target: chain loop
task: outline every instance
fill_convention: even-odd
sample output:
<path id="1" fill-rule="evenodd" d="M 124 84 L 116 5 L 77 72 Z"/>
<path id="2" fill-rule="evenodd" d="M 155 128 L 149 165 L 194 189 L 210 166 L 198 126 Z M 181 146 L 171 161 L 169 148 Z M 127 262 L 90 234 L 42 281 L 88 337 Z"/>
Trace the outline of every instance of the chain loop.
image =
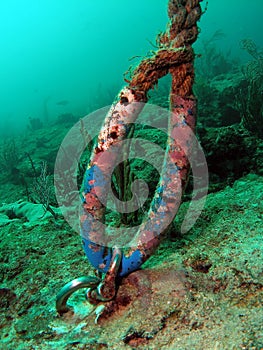
<path id="1" fill-rule="evenodd" d="M 103 279 L 96 288 L 89 288 L 89 289 L 86 296 L 89 302 L 93 304 L 96 304 L 102 301 L 108 301 L 114 298 L 114 297 L 116 293 L 116 277 L 117 277 L 121 261 L 122 255 L 122 253 L 120 249 L 115 247 L 116 248 L 113 248 L 112 258 L 110 264 L 110 266 Z"/>

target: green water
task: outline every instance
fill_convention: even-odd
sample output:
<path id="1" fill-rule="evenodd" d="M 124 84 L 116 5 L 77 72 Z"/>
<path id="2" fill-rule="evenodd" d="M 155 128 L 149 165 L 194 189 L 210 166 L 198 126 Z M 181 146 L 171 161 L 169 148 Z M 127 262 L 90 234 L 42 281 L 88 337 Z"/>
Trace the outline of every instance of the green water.
<path id="1" fill-rule="evenodd" d="M 13 0 L 7 1 L 1 0 L 0 5 L 0 45 L 1 49 L 0 62 L 0 120 L 1 136 L 12 135 L 24 130 L 28 122 L 28 118 L 53 119 L 62 113 L 68 112 L 83 115 L 91 110 L 94 99 L 103 99 L 102 95 L 109 92 L 114 95 L 123 84 L 123 74 L 132 63 L 128 60 L 134 56 L 144 56 L 153 48 L 149 41 L 154 42 L 157 32 L 165 29 L 167 18 L 166 12 L 167 0 L 106 1 L 76 0 Z M 246 1 L 242 0 L 209 0 L 207 13 L 203 16 L 200 24 L 201 34 L 197 48 L 203 38 L 211 36 L 216 30 L 221 30 L 225 35 L 222 39 L 217 41 L 217 45 L 227 52 L 231 47 L 231 56 L 246 58 L 246 54 L 239 47 L 240 40 L 248 37 L 253 39 L 258 45 L 262 47 L 262 26 L 261 16 L 263 5 L 261 0 Z M 201 5 L 205 8 L 205 1 Z"/>

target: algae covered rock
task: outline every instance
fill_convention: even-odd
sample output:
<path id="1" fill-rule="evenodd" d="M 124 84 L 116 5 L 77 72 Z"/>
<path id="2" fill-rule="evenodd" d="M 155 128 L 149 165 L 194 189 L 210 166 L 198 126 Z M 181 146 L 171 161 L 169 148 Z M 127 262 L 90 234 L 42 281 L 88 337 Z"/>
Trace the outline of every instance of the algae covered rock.
<path id="1" fill-rule="evenodd" d="M 21 200 L 14 203 L 6 204 L 2 205 L 0 209 L 1 216 L 0 217 L 0 224 L 3 225 L 13 221 L 13 220 L 18 219 L 23 220 L 26 225 L 45 224 L 53 215 L 45 209 L 42 204 L 36 204 Z"/>

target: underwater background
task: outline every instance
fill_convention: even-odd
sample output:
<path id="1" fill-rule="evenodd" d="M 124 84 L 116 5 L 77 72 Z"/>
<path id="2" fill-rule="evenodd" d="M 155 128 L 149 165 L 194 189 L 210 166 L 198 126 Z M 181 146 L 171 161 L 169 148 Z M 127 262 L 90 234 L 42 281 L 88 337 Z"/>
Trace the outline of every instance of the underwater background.
<path id="1" fill-rule="evenodd" d="M 196 55 L 194 91 L 198 99 L 198 116 L 196 134 L 205 154 L 209 175 L 208 193 L 204 209 L 194 226 L 187 232 L 181 232 L 181 225 L 189 206 L 193 186 L 191 175 L 179 212 L 167 233 L 167 238 L 139 271 L 124 279 L 115 303 L 109 304 L 106 310 L 97 311 L 86 302 L 83 293 L 78 294 L 69 301 L 75 310 L 62 317 L 58 316 L 55 306 L 56 294 L 65 283 L 77 277 L 94 273 L 85 256 L 79 236 L 61 215 L 54 187 L 54 170 L 58 152 L 64 138 L 74 125 L 80 126 L 82 135 L 92 130 L 93 122 L 87 130 L 81 128 L 84 116 L 102 107 L 110 105 L 124 84 L 125 73 L 156 49 L 156 37 L 167 25 L 167 0 L 105 1 L 73 0 L 23 0 L 0 1 L 0 4 L 0 243 L 0 349 L 172 349 L 263 349 L 263 224 L 263 53 L 262 20 L 263 4 L 261 0 L 211 0 L 201 3 L 204 12 L 198 24 L 200 33 L 194 47 Z M 129 179 L 116 172 L 113 181 L 128 185 L 128 181 L 135 176 L 143 179 L 148 183 L 151 196 L 155 190 L 159 174 L 147 163 L 133 158 L 127 166 Z M 139 211 L 127 216 L 109 212 L 106 219 L 113 225 L 140 223 L 149 207 L 150 197 Z M 158 88 L 150 92 L 150 103 L 167 108 L 170 85 L 169 76 L 160 80 Z M 158 130 L 137 127 L 133 136 L 147 139 L 165 147 L 166 136 Z M 80 188 L 91 150 L 88 146 L 79 161 L 76 178 Z M 153 152 L 145 150 L 152 164 L 157 161 Z"/>
<path id="2" fill-rule="evenodd" d="M 44 121 L 55 118 L 60 114 L 68 112 L 84 115 L 91 110 L 91 106 L 103 89 L 104 94 L 111 90 L 111 95 L 116 95 L 123 84 L 123 74 L 133 62 L 128 60 L 135 56 L 143 56 L 154 48 L 148 41 L 154 42 L 156 34 L 167 26 L 166 0 L 135 0 L 131 3 L 116 0 L 111 2 L 101 0 L 96 2 L 83 0 L 73 1 L 29 1 L 11 1 L 0 3 L 0 18 L 1 44 L 0 71 L 1 80 L 0 91 L 0 128 L 2 136 L 9 136 L 25 130 L 29 118 L 39 118 Z M 252 39 L 258 46 L 262 48 L 261 0 L 254 0 L 248 5 L 245 0 L 222 1 L 212 0 L 208 4 L 208 10 L 200 22 L 201 33 L 196 44 L 197 52 L 203 53 L 202 42 L 211 38 L 215 32 L 220 30 L 223 35 L 214 42 L 215 46 L 233 59 L 238 59 L 240 64 L 250 57 L 240 48 L 240 40 L 248 38 Z M 107 99 L 106 104 L 111 102 Z"/>

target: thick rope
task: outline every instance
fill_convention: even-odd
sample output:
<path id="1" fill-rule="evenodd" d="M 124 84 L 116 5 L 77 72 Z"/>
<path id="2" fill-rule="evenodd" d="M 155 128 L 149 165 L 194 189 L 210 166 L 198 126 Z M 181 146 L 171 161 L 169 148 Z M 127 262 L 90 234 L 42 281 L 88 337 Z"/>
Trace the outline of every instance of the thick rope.
<path id="1" fill-rule="evenodd" d="M 158 80 L 170 72 L 173 78 L 172 85 L 172 93 L 175 93 L 183 97 L 188 96 L 192 96 L 192 89 L 194 74 L 193 66 L 194 54 L 191 45 L 197 38 L 198 33 L 197 22 L 201 15 L 201 9 L 199 3 L 203 0 L 190 0 L 186 1 L 181 0 L 169 1 L 168 8 L 168 15 L 170 19 L 170 23 L 166 32 L 158 36 L 158 44 L 160 48 L 152 57 L 143 60 L 134 71 L 129 86 L 137 92 L 139 91 L 145 94 L 157 84 Z"/>
<path id="2" fill-rule="evenodd" d="M 142 104 L 133 104 L 133 102 L 146 102 L 148 91 L 156 85 L 159 79 L 169 73 L 173 76 L 170 97 L 171 118 L 169 127 L 171 136 L 168 140 L 165 159 L 158 187 L 155 193 L 148 215 L 149 220 L 141 227 L 134 240 L 134 246 L 127 251 L 123 257 L 120 275 L 124 275 L 136 269 L 149 257 L 160 242 L 161 236 L 159 231 L 170 222 L 178 209 L 181 201 L 181 192 L 187 181 L 189 169 L 189 153 L 191 149 L 191 132 L 195 128 L 196 102 L 192 90 L 194 75 L 194 70 L 193 66 L 194 54 L 191 46 L 196 39 L 198 34 L 197 22 L 201 15 L 200 0 L 170 0 L 168 6 L 169 26 L 166 32 L 159 35 L 158 42 L 159 49 L 153 56 L 143 60 L 134 71 L 128 84 L 120 93 L 117 101 L 111 108 L 106 118 L 99 135 L 97 144 L 93 151 L 84 181 L 83 206 L 83 213 L 81 217 L 82 235 L 84 242 L 84 249 L 91 263 L 102 272 L 106 272 L 109 266 L 112 254 L 106 245 L 102 246 L 98 243 L 103 238 L 105 243 L 104 233 L 98 221 L 103 220 L 105 205 L 99 200 L 98 193 L 105 203 L 110 184 L 111 168 L 118 156 L 120 150 L 119 142 L 127 137 L 127 124 L 135 121 L 142 108 Z M 176 167 L 178 175 L 175 177 L 172 170 Z M 157 203 L 161 201 L 166 204 L 158 207 Z M 104 151 L 108 151 L 107 156 L 103 157 Z M 154 227 L 159 227 L 155 231 Z"/>

